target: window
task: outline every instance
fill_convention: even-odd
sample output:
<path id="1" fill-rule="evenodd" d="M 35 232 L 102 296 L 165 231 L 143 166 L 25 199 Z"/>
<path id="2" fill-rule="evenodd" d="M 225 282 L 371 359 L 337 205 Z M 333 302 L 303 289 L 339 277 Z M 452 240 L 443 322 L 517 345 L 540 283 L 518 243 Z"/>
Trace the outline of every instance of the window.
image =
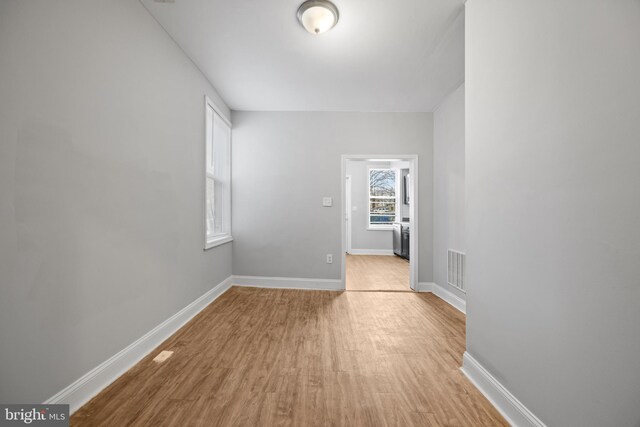
<path id="1" fill-rule="evenodd" d="M 206 173 L 205 180 L 206 195 L 205 200 L 205 249 L 210 248 L 231 241 L 230 176 L 231 128 L 231 124 L 216 111 L 211 101 L 206 98 L 206 130 L 205 169 Z"/>
<path id="2" fill-rule="evenodd" d="M 369 169 L 369 228 L 389 228 L 395 220 L 396 216 L 396 171 L 393 169 L 372 169 Z"/>

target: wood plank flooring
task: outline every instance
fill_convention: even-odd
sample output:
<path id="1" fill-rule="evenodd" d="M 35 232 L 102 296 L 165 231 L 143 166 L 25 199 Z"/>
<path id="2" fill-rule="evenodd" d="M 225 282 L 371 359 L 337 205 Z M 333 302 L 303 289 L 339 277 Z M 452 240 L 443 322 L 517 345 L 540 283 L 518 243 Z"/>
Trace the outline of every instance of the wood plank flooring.
<path id="1" fill-rule="evenodd" d="M 353 255 L 347 254 L 346 259 L 346 290 L 362 290 L 411 291 L 410 286 L 410 277 L 409 262 L 397 256 L 363 255 Z"/>
<path id="2" fill-rule="evenodd" d="M 466 426 L 492 426 L 507 425 L 495 409 L 459 371 L 465 344 L 465 316 L 434 295 L 398 292 L 341 292 L 286 290 L 233 287 L 138 364 L 75 413 L 70 420 L 73 426 Z M 173 355 L 161 364 L 151 360 L 164 350 L 173 351 Z"/>

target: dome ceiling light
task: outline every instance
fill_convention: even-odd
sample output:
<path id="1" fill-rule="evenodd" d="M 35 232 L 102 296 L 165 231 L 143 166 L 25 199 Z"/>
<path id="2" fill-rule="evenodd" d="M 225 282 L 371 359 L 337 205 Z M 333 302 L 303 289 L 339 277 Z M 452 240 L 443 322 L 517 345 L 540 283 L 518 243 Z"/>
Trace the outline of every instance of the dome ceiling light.
<path id="1" fill-rule="evenodd" d="M 317 35 L 326 32 L 335 26 L 339 18 L 339 13 L 337 8 L 334 4 L 327 0 L 308 0 L 301 4 L 297 12 L 298 19 L 302 26 L 310 33 Z"/>

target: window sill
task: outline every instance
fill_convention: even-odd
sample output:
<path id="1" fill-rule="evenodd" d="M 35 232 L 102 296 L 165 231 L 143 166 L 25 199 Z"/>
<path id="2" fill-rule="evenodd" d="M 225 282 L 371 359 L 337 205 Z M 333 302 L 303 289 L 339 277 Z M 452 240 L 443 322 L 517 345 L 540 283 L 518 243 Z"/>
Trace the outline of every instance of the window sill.
<path id="1" fill-rule="evenodd" d="M 233 241 L 233 237 L 230 235 L 226 235 L 222 236 L 213 238 L 212 239 L 207 241 L 205 244 L 204 250 L 207 250 L 220 245 Z"/>
<path id="2" fill-rule="evenodd" d="M 391 225 L 387 225 L 389 226 L 368 226 L 367 229 L 369 231 L 389 231 L 393 230 L 393 226 Z"/>

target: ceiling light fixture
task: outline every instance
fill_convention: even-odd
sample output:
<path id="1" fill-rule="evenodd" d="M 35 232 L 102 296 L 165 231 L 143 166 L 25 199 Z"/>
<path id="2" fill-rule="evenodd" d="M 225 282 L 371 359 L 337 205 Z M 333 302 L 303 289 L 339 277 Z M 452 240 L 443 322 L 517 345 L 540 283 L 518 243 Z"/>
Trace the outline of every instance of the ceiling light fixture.
<path id="1" fill-rule="evenodd" d="M 326 32 L 335 26 L 339 18 L 339 13 L 337 8 L 334 4 L 327 0 L 308 0 L 301 4 L 297 12 L 298 19 L 302 26 L 309 32 L 317 35 Z"/>

